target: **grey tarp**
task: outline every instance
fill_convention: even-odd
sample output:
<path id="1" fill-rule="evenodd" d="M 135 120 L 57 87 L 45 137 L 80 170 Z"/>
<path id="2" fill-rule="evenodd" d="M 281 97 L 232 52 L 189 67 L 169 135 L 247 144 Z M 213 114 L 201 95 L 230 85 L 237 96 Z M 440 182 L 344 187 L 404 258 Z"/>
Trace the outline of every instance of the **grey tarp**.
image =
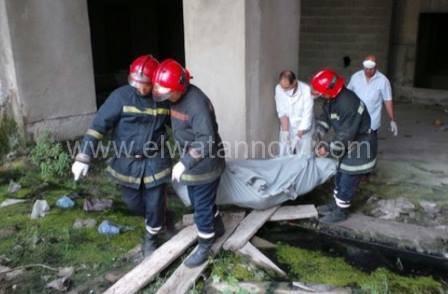
<path id="1" fill-rule="evenodd" d="M 228 161 L 225 171 L 222 175 L 218 190 L 217 200 L 217 204 L 221 205 L 228 204 L 249 208 L 258 209 L 265 209 L 282 203 L 289 200 L 294 200 L 299 196 L 307 193 L 325 182 L 336 173 L 337 163 L 331 159 L 310 157 L 301 157 L 293 155 L 266 160 L 238 160 Z M 177 183 L 172 185 L 185 205 L 190 206 L 190 203 L 186 186 Z"/>

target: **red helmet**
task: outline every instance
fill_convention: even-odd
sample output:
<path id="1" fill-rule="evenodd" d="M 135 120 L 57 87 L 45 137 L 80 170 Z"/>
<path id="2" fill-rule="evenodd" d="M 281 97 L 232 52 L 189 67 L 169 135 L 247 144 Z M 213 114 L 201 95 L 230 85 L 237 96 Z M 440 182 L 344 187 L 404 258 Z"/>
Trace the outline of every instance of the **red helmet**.
<path id="1" fill-rule="evenodd" d="M 166 59 L 158 66 L 154 74 L 153 82 L 155 86 L 155 91 L 159 94 L 164 94 L 175 91 L 184 92 L 188 86 L 190 82 L 191 77 L 189 71 L 183 67 L 176 61 L 172 59 Z"/>
<path id="2" fill-rule="evenodd" d="M 312 88 L 317 92 L 323 95 L 329 96 L 331 98 L 335 98 L 340 92 L 343 88 L 345 84 L 344 79 L 338 75 L 335 71 L 328 69 L 324 69 L 314 75 L 311 81 Z"/>
<path id="3" fill-rule="evenodd" d="M 152 79 L 154 72 L 159 64 L 159 62 L 151 55 L 142 55 L 134 60 L 130 66 L 129 74 L 128 79 L 130 85 L 136 87 L 136 83 L 141 83 L 150 84 L 152 83 Z"/>

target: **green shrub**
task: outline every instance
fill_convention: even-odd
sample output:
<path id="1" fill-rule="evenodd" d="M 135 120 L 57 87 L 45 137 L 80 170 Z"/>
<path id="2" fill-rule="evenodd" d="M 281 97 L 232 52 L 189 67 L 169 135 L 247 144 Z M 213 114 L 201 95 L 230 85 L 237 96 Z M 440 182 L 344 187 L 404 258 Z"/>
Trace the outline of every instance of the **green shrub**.
<path id="1" fill-rule="evenodd" d="M 9 152 L 15 148 L 18 143 L 18 136 L 19 138 L 16 122 L 12 119 L 5 116 L 0 121 L 0 160 L 4 158 Z"/>
<path id="2" fill-rule="evenodd" d="M 68 175 L 71 162 L 71 159 L 69 155 L 64 149 L 62 145 L 51 138 L 48 133 L 46 133 L 38 138 L 35 145 L 32 149 L 30 153 L 30 157 L 31 161 L 40 171 L 40 176 L 44 181 L 48 181 L 55 180 L 59 178 L 64 177 Z"/>

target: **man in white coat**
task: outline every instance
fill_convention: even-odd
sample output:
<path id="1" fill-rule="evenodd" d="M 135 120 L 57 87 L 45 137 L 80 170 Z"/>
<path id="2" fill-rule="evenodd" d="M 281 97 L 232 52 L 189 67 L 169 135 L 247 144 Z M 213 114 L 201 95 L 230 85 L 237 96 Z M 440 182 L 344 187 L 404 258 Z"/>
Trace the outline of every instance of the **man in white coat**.
<path id="1" fill-rule="evenodd" d="M 377 69 L 376 56 L 370 55 L 363 60 L 363 69 L 353 74 L 347 87 L 349 89 L 356 93 L 366 106 L 371 118 L 371 129 L 373 132 L 377 132 L 381 126 L 381 122 L 383 103 L 390 120 L 390 130 L 394 136 L 398 136 L 398 127 L 395 118 L 392 96 L 391 86 L 389 81 L 386 76 Z"/>
<path id="2" fill-rule="evenodd" d="M 301 156 L 305 156 L 313 154 L 312 138 L 313 124 L 314 119 L 313 110 L 314 100 L 309 87 L 305 82 L 298 81 L 294 73 L 288 69 L 280 73 L 279 78 L 279 82 L 275 88 L 275 95 L 276 107 L 280 123 L 280 145 L 279 156 L 294 154 Z"/>

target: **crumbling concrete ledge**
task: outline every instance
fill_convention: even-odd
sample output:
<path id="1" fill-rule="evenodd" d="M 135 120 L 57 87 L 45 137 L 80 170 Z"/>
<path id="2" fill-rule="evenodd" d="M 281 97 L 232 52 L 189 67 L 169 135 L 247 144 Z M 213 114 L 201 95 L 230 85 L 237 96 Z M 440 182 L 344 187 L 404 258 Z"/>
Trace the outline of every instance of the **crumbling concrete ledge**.
<path id="1" fill-rule="evenodd" d="M 375 218 L 359 214 L 353 214 L 346 221 L 331 225 L 318 224 L 310 222 L 302 222 L 298 223 L 299 226 L 307 229 L 311 229 L 327 235 L 372 243 L 402 250 L 413 251 L 421 254 L 425 254 L 448 259 L 448 232 L 444 230 L 403 223 Z"/>

